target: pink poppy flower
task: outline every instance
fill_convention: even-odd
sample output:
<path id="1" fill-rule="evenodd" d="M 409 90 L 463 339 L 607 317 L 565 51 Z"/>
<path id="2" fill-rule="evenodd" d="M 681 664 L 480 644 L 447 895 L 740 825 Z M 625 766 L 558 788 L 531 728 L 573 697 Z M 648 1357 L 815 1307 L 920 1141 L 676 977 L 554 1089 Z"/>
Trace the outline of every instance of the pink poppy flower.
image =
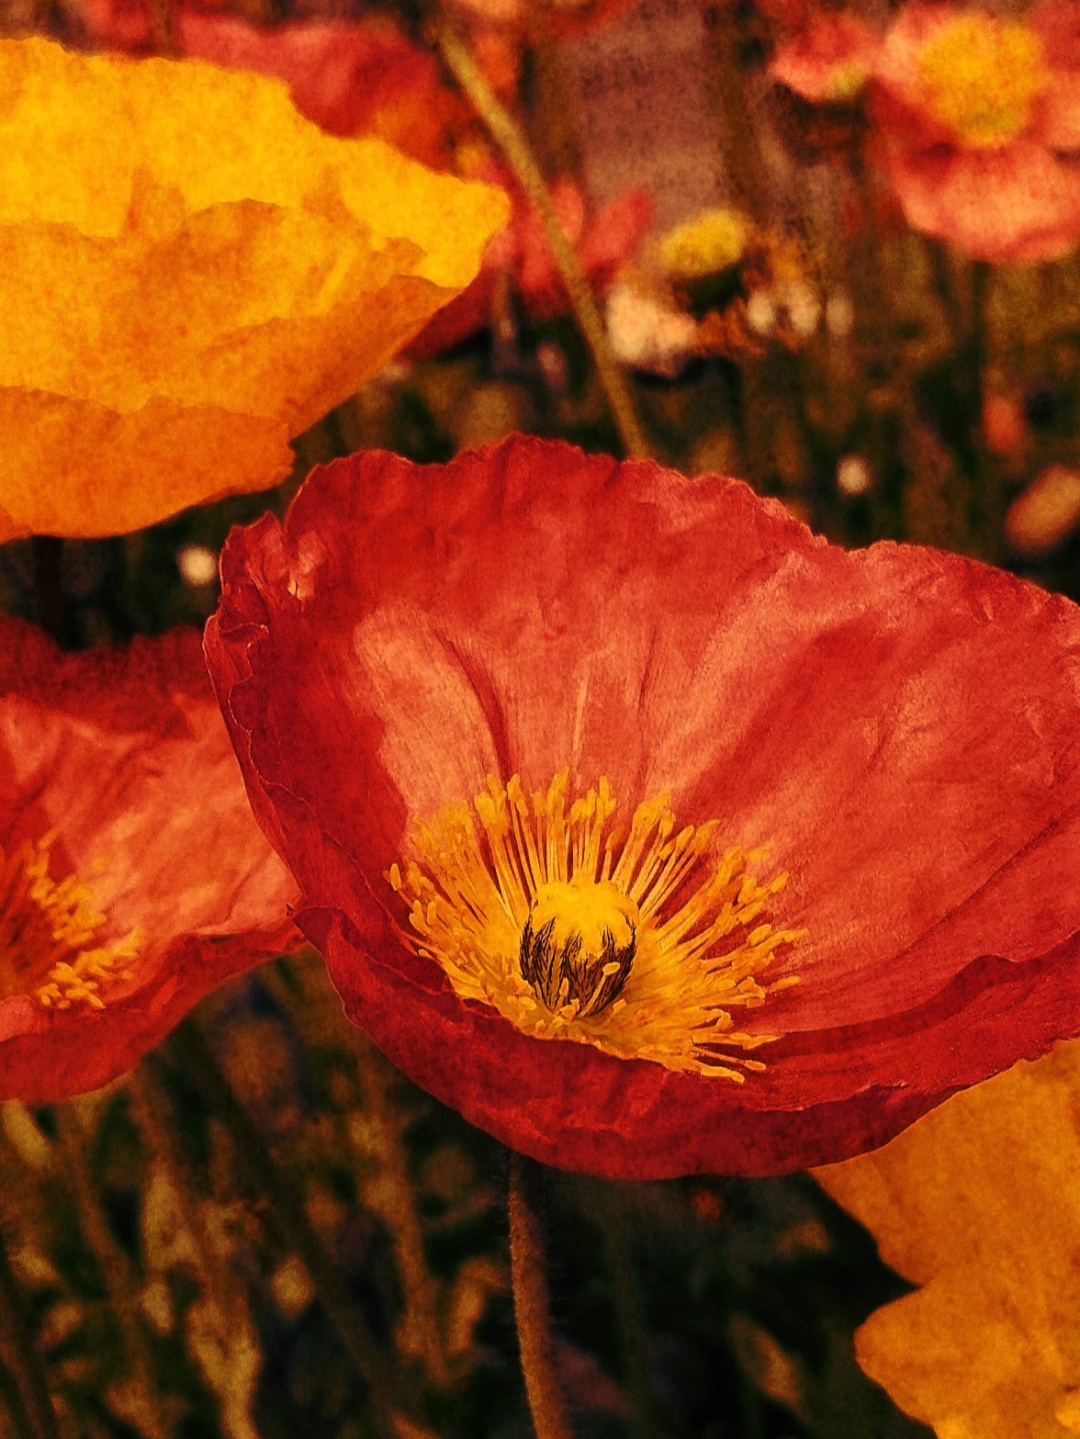
<path id="1" fill-rule="evenodd" d="M 874 66 L 873 116 L 881 134 L 884 167 L 910 226 L 956 245 L 974 258 L 996 263 L 1035 262 L 1067 255 L 1080 241 L 1080 94 L 1075 81 L 1080 62 L 1080 26 L 1066 26 L 1068 7 L 1054 3 L 1027 23 L 943 5 L 912 3 L 905 7 L 885 37 Z"/>
<path id="2" fill-rule="evenodd" d="M 195 631 L 181 631 L 121 648 L 64 654 L 32 626 L 0 616 L 0 1097 L 50 1103 L 99 1087 L 130 1068 L 172 1028 L 202 996 L 229 978 L 296 945 L 300 939 L 287 914 L 297 895 L 291 878 L 252 820 L 236 763 L 210 688 Z"/>
<path id="3" fill-rule="evenodd" d="M 773 77 L 793 95 L 847 122 L 824 129 L 803 115 L 802 126 L 834 149 L 849 148 L 853 133 L 845 106 L 865 96 L 873 126 L 871 144 L 910 227 L 957 246 L 974 258 L 997 263 L 1028 263 L 1066 255 L 1080 240 L 1080 9 L 1077 0 L 1047 0 L 1024 21 L 998 18 L 980 10 L 912 0 L 880 39 L 856 17 L 821 12 L 798 36 L 780 47 L 770 67 Z"/>
<path id="4" fill-rule="evenodd" d="M 662 1177 L 701 1171 L 763 1174 L 834 1161 L 880 1144 L 951 1093 L 1080 1031 L 1080 611 L 1068 602 L 968 559 L 885 543 L 854 554 L 828 545 L 737 481 L 689 480 L 652 464 L 588 457 L 567 445 L 518 438 L 427 468 L 373 452 L 313 472 L 281 525 L 273 516 L 232 534 L 223 555 L 223 599 L 205 634 L 209 666 L 257 817 L 303 891 L 298 923 L 321 951 L 350 1015 L 414 1081 L 506 1143 L 547 1163 L 617 1177 Z"/>

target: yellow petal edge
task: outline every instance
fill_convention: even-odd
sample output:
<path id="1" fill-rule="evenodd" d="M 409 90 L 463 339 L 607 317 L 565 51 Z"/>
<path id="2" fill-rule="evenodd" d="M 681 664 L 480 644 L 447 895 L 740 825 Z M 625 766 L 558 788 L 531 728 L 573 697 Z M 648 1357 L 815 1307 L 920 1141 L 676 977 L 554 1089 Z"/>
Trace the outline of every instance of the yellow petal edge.
<path id="1" fill-rule="evenodd" d="M 1080 1428 L 1080 1040 L 1061 1045 L 1037 1063 L 1024 1063 L 951 1099 L 878 1151 L 814 1173 L 825 1189 L 875 1235 L 884 1261 L 921 1288 L 874 1313 L 855 1335 L 858 1362 L 908 1414 L 932 1426 L 943 1439 L 1066 1439 Z"/>
<path id="2" fill-rule="evenodd" d="M 91 537 L 139 528 L 205 499 L 272 486 L 292 468 L 288 440 L 356 391 L 476 276 L 486 244 L 508 219 L 504 191 L 432 172 L 375 138 L 331 138 L 297 113 L 282 82 L 193 62 L 78 55 L 46 40 L 0 41 L 0 286 L 5 322 L 0 333 L 0 541 L 28 532 Z"/>

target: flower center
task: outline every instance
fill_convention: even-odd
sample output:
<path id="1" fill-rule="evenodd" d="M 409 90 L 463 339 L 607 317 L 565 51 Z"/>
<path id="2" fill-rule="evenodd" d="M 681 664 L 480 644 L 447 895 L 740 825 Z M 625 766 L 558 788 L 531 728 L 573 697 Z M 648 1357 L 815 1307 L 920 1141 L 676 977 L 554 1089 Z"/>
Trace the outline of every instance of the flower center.
<path id="1" fill-rule="evenodd" d="M 534 897 L 520 940 L 519 959 L 520 972 L 552 1012 L 573 1001 L 578 1003 L 578 1016 L 597 1013 L 612 1003 L 624 987 L 632 965 L 636 944 L 636 928 L 639 917 L 638 906 L 608 881 L 597 882 L 576 878 L 570 882 L 555 881 L 541 886 Z"/>
<path id="2" fill-rule="evenodd" d="M 392 866 L 386 877 L 407 905 L 417 951 L 439 962 L 459 997 L 483 1002 L 532 1037 L 587 1042 L 619 1057 L 652 1060 L 672 1069 L 743 1081 L 745 1071 L 765 1068 L 746 1054 L 778 1036 L 739 1030 L 732 1015 L 762 1006 L 769 994 L 798 982 L 794 975 L 761 982 L 776 949 L 802 936 L 759 918 L 787 881 L 783 873 L 762 884 L 749 869 L 765 852 L 717 847 L 717 821 L 680 829 L 664 795 L 640 803 L 623 832 L 611 827 L 617 806 L 607 779 L 568 804 L 568 771 L 562 771 L 545 791 L 527 796 L 517 775 L 504 787 L 493 778 L 471 805 L 455 805 L 419 827 L 413 841 L 416 858 Z"/>
<path id="3" fill-rule="evenodd" d="M 702 213 L 669 232 L 661 244 L 661 257 L 666 272 L 677 280 L 696 279 L 725 272 L 741 260 L 752 237 L 748 221 L 735 210 L 713 209 Z"/>
<path id="4" fill-rule="evenodd" d="M 134 930 L 122 939 L 101 943 L 101 933 L 107 918 L 95 906 L 89 890 L 73 877 L 57 882 L 49 877 L 50 849 L 54 835 L 37 842 L 23 842 L 8 855 L 0 848 L 0 999 L 20 994 L 32 995 L 45 1008 L 66 1009 L 81 1003 L 100 1010 L 106 1006 L 102 991 L 131 979 L 130 963 L 136 958 L 139 936 Z"/>
<path id="5" fill-rule="evenodd" d="M 952 130 L 958 140 L 973 147 L 992 147 L 1007 143 L 1023 132 L 1029 121 L 1033 105 L 1046 88 L 1047 78 L 1040 39 L 1022 24 L 969 13 L 947 22 L 921 48 L 917 62 L 924 98 L 933 115 Z"/>

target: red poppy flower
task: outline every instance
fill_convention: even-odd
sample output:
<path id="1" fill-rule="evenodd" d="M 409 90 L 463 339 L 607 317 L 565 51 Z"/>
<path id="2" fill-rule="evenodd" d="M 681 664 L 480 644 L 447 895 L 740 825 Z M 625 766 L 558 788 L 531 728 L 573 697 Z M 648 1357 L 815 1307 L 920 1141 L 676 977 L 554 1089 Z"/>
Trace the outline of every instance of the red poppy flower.
<path id="1" fill-rule="evenodd" d="M 204 994 L 230 977 L 296 944 L 300 938 L 286 915 L 296 887 L 254 823 L 202 661 L 197 632 L 181 631 L 123 648 L 64 654 L 34 628 L 0 616 L 0 1097 L 50 1103 L 101 1086 L 130 1067 L 171 1029 Z"/>
<path id="2" fill-rule="evenodd" d="M 769 73 L 774 80 L 811 102 L 831 104 L 848 104 L 861 92 L 869 77 L 871 64 L 881 42 L 866 23 L 851 15 L 831 12 L 817 12 L 803 28 L 778 48 L 769 65 Z"/>
<path id="3" fill-rule="evenodd" d="M 299 21 L 270 27 L 256 26 L 219 8 L 194 2 L 176 5 L 170 13 L 177 52 L 185 57 L 208 60 L 223 67 L 274 76 L 289 84 L 297 109 L 328 132 L 339 135 L 376 134 L 425 164 L 444 169 L 451 166 L 454 143 L 476 122 L 469 104 L 442 82 L 436 57 L 415 45 L 387 17 L 360 21 Z M 141 0 L 80 0 L 79 15 L 94 43 L 144 54 L 156 48 L 151 12 Z"/>
<path id="4" fill-rule="evenodd" d="M 559 444 L 519 438 L 428 468 L 375 452 L 315 471 L 281 526 L 272 516 L 231 535 L 223 557 L 223 600 L 205 635 L 210 669 L 259 820 L 296 877 L 304 898 L 297 922 L 321 950 L 349 1013 L 414 1081 L 514 1148 L 558 1165 L 629 1179 L 705 1171 L 762 1174 L 835 1160 L 881 1143 L 951 1093 L 1080 1030 L 1080 745 L 1080 611 L 1065 600 L 963 558 L 885 543 L 854 554 L 824 544 L 773 502 L 728 479 L 687 480 L 650 463 L 618 463 Z"/>

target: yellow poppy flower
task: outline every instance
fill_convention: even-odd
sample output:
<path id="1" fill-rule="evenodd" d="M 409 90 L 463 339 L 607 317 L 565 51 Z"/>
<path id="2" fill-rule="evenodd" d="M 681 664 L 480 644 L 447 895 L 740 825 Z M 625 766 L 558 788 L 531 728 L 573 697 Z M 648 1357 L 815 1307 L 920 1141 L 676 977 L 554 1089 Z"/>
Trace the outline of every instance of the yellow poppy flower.
<path id="1" fill-rule="evenodd" d="M 27 532 L 85 536 L 129 531 L 224 493 L 269 487 L 290 471 L 289 440 L 359 388 L 477 273 L 486 242 L 506 221 L 504 192 L 429 171 L 378 140 L 329 137 L 297 113 L 283 83 L 196 63 L 75 55 L 48 41 L 0 41 L 0 449 L 0 541 Z"/>
<path id="2" fill-rule="evenodd" d="M 1025 1062 L 949 1100 L 879 1151 L 815 1172 L 825 1189 L 874 1233 L 885 1261 L 922 1288 L 873 1314 L 855 1336 L 859 1363 L 912 1416 L 933 1426 L 940 1439 L 1034 1439 L 1080 1432 L 1080 1184 L 1080 1042 L 1063 1043 L 1037 1063 Z"/>

